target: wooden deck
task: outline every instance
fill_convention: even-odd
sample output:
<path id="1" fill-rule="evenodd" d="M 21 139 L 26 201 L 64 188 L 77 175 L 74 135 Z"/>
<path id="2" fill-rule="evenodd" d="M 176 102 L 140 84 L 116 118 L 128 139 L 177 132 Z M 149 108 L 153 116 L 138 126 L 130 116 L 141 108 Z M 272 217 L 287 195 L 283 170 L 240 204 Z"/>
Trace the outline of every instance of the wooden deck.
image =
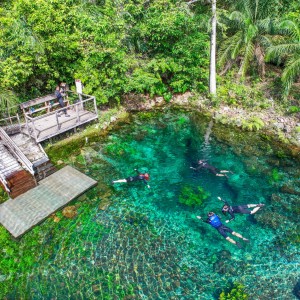
<path id="1" fill-rule="evenodd" d="M 0 205 L 0 222 L 15 238 L 19 237 L 53 213 L 90 188 L 96 185 L 98 182 L 69 166 L 67 166 L 62 169 L 40 181 L 38 186 L 30 190 L 14 199 L 10 199 L 4 203 Z"/>
<path id="2" fill-rule="evenodd" d="M 35 119 L 33 123 L 28 122 L 28 127 L 29 135 L 34 138 L 36 142 L 41 142 L 45 140 L 74 128 L 85 123 L 90 122 L 98 118 L 98 115 L 92 112 L 84 110 L 78 111 L 80 110 L 76 111 L 72 108 L 67 110 L 69 117 L 66 117 L 63 113 L 60 117 L 56 117 L 55 113 L 45 115 Z"/>

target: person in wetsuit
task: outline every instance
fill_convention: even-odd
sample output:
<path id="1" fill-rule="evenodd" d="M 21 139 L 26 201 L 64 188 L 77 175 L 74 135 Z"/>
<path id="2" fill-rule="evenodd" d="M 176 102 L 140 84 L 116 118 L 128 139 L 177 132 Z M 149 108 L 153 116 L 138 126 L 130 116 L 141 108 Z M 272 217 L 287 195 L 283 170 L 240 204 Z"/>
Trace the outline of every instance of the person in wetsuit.
<path id="1" fill-rule="evenodd" d="M 264 206 L 264 204 L 248 204 L 235 206 L 231 206 L 227 201 L 228 200 L 223 199 L 220 197 L 218 197 L 219 200 L 224 202 L 224 204 L 222 208 L 222 212 L 225 216 L 227 213 L 228 212 L 231 217 L 230 219 L 225 221 L 227 223 L 235 219 L 235 213 L 249 214 L 252 215 L 256 213 L 260 208 Z M 254 208 L 252 210 L 248 209 L 250 208 Z"/>
<path id="2" fill-rule="evenodd" d="M 210 212 L 209 211 L 207 220 L 203 221 L 209 224 L 217 230 L 226 240 L 240 248 L 241 248 L 241 245 L 236 241 L 229 237 L 228 234 L 229 233 L 243 240 L 244 241 L 249 242 L 249 240 L 245 238 L 240 234 L 234 231 L 230 228 L 222 224 L 222 223 L 218 215 L 217 216 L 214 212 Z M 201 216 L 197 216 L 198 219 L 202 220 L 202 218 Z"/>
<path id="3" fill-rule="evenodd" d="M 141 180 L 146 184 L 149 189 L 150 187 L 150 185 L 146 182 L 150 180 L 150 177 L 148 173 L 142 173 L 135 169 L 138 175 L 134 176 L 131 176 L 127 178 L 123 179 L 116 180 L 112 181 L 112 184 L 117 183 L 127 182 L 127 183 Z"/>
<path id="4" fill-rule="evenodd" d="M 203 168 L 208 170 L 213 174 L 217 176 L 223 176 L 228 177 L 226 173 L 225 175 L 224 173 L 233 172 L 226 170 L 220 170 L 217 168 L 211 165 L 205 160 L 198 160 L 196 167 L 189 167 L 192 169 L 197 171 Z"/>

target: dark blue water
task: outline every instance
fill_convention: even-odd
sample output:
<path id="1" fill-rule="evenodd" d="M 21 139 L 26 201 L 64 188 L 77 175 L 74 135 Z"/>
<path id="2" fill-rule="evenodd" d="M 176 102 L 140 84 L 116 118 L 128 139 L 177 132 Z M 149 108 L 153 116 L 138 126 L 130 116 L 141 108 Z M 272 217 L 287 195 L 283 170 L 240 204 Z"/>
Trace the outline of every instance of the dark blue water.
<path id="1" fill-rule="evenodd" d="M 38 236 L 37 246 L 40 250 L 33 269 L 20 271 L 21 287 L 13 287 L 9 298 L 20 297 L 39 299 L 217 299 L 222 291 L 229 291 L 235 281 L 242 284 L 250 299 L 297 299 L 292 291 L 299 280 L 300 237 L 299 228 L 300 201 L 299 158 L 288 156 L 280 145 L 273 144 L 254 133 L 245 133 L 222 127 L 194 114 L 167 111 L 163 113 L 134 115 L 126 122 L 118 124 L 105 139 L 88 141 L 78 154 L 67 157 L 64 161 L 100 182 L 98 186 L 79 198 L 75 203 L 79 215 L 73 219 L 66 219 L 60 213 L 56 214 L 61 220 L 57 223 L 49 219 L 20 242 L 19 255 L 32 235 Z M 222 203 L 218 199 L 218 195 L 233 204 L 265 203 L 264 207 L 252 216 L 239 214 L 228 226 L 249 239 L 250 243 L 241 242 L 242 250 L 227 241 L 211 226 L 196 219 L 197 214 L 205 217 L 210 210 L 220 215 L 225 223 L 226 217 L 221 214 Z M 189 207 L 178 202 L 184 186 L 196 191 L 200 186 L 209 196 L 200 207 Z M 204 159 L 221 170 L 231 170 L 227 177 L 218 177 L 204 169 L 197 173 L 189 168 L 199 159 Z M 112 180 L 135 175 L 135 168 L 150 174 L 150 189 L 142 182 L 111 184 Z"/>

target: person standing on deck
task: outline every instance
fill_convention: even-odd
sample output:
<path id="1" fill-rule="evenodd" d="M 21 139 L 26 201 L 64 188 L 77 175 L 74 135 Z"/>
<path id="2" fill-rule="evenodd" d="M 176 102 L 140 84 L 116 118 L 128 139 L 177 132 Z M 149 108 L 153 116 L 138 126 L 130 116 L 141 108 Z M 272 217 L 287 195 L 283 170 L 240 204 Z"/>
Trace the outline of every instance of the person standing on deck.
<path id="1" fill-rule="evenodd" d="M 241 245 L 236 241 L 229 237 L 227 233 L 231 233 L 233 235 L 243 240 L 244 241 L 249 242 L 249 240 L 245 238 L 240 234 L 234 231 L 230 228 L 222 224 L 222 223 L 218 215 L 217 216 L 214 212 L 210 212 L 209 211 L 207 220 L 203 221 L 209 224 L 217 230 L 226 240 L 235 245 L 239 248 L 241 248 Z M 198 219 L 202 220 L 202 218 L 201 216 L 197 216 Z"/>
<path id="2" fill-rule="evenodd" d="M 65 106 L 64 104 L 63 95 L 62 97 L 60 86 L 57 86 L 55 90 L 55 95 L 58 101 L 61 108 L 64 108 L 63 111 L 66 117 L 70 117 L 71 116 L 67 114 L 67 109 L 63 107 Z M 58 114 L 59 117 L 62 115 Z"/>
<path id="3" fill-rule="evenodd" d="M 141 180 L 146 184 L 149 189 L 150 187 L 150 185 L 146 182 L 150 180 L 150 177 L 148 173 L 142 173 L 135 169 L 138 175 L 134 176 L 131 176 L 127 178 L 123 179 L 116 180 L 112 181 L 112 184 L 116 183 L 120 183 L 127 182 L 127 183 Z"/>

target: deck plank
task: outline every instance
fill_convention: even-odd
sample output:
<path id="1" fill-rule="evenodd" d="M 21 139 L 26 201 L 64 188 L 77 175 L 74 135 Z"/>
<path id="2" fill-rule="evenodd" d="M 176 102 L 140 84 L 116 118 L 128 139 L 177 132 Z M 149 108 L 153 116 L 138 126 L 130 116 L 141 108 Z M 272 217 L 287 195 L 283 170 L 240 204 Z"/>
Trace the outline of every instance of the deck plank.
<path id="1" fill-rule="evenodd" d="M 78 112 L 78 116 L 76 111 L 72 109 L 69 109 L 68 112 L 69 117 L 65 117 L 63 113 L 58 119 L 58 124 L 55 113 L 45 115 L 44 117 L 40 117 L 34 121 L 34 126 L 37 133 L 36 138 L 34 135 L 34 129 L 32 123 L 28 124 L 28 129 L 31 134 L 33 138 L 35 138 L 37 142 L 41 142 L 52 137 L 77 127 L 88 122 L 90 122 L 98 118 L 97 114 L 87 111 L 83 110 Z M 79 120 L 76 119 L 79 115 Z M 27 132 L 27 129 L 24 131 Z"/>
<path id="2" fill-rule="evenodd" d="M 0 223 L 16 238 L 22 235 L 36 225 L 41 222 L 50 215 L 61 208 L 93 186 L 97 185 L 97 181 L 81 173 L 75 169 L 69 166 L 67 166 L 60 170 L 40 181 L 38 186 L 30 190 L 14 199 L 10 199 L 4 203 L 0 205 Z"/>

